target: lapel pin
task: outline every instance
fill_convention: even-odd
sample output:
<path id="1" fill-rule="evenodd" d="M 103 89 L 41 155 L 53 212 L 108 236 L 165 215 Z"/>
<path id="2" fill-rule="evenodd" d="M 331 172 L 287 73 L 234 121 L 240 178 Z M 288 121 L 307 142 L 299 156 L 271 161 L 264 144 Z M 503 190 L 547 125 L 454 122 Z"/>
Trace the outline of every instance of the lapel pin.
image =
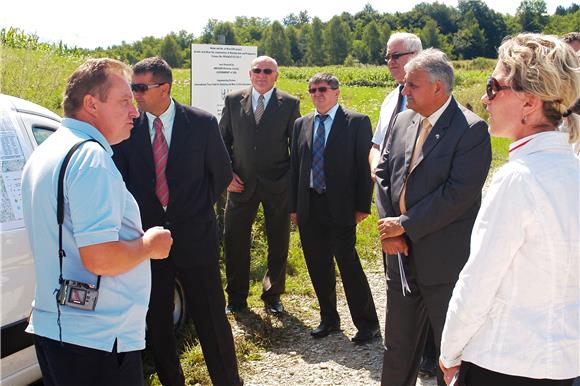
<path id="1" fill-rule="evenodd" d="M 440 134 L 436 134 L 435 137 L 436 140 L 439 140 L 440 136 Z"/>

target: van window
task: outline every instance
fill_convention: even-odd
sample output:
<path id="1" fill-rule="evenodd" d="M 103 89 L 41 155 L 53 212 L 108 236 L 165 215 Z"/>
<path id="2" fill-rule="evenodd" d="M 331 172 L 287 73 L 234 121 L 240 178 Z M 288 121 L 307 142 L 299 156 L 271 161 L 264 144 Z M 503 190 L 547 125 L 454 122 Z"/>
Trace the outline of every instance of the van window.
<path id="1" fill-rule="evenodd" d="M 39 145 L 47 139 L 50 135 L 54 133 L 55 130 L 51 128 L 33 126 L 32 129 L 35 141 L 36 141 L 37 145 Z"/>

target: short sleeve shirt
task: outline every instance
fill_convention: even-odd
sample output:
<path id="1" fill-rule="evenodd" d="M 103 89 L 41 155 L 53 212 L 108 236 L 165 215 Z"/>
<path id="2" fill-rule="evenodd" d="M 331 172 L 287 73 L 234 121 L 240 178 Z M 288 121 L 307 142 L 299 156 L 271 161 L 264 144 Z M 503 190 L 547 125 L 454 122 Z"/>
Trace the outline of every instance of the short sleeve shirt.
<path id="1" fill-rule="evenodd" d="M 58 176 L 65 155 L 74 144 L 86 139 L 95 139 L 99 143 L 89 142 L 82 145 L 71 158 L 66 171 L 64 182 L 64 204 L 63 248 L 66 254 L 63 260 L 63 278 L 96 285 L 97 276 L 85 269 L 80 257 L 79 247 L 121 240 L 133 240 L 141 237 L 143 233 L 138 205 L 133 197 L 126 188 L 121 175 L 112 160 L 112 150 L 103 135 L 96 128 L 85 122 L 65 117 L 60 128 L 33 152 L 24 169 L 22 179 L 22 192 L 24 217 L 35 262 L 36 290 L 32 316 L 27 332 L 59 341 L 59 329 L 57 323 L 57 307 L 54 292 L 59 287 L 58 228 L 56 217 Z M 145 345 L 145 316 L 147 311 L 151 285 L 150 272 L 150 262 L 146 260 L 128 272 L 119 275 L 102 277 L 95 311 L 87 311 L 60 305 L 63 342 L 111 352 L 116 339 L 119 353 L 143 349 Z"/>

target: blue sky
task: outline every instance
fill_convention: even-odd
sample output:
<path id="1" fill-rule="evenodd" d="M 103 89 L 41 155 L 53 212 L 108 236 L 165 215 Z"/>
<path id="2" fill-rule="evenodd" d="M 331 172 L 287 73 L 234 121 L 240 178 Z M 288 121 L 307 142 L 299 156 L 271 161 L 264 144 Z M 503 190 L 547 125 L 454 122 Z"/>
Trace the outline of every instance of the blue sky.
<path id="1" fill-rule="evenodd" d="M 213 18 L 224 21 L 233 21 L 236 16 L 249 16 L 266 17 L 272 20 L 280 20 L 290 13 L 297 13 L 302 10 L 307 10 L 310 16 L 317 16 L 324 21 L 345 11 L 353 14 L 361 10 L 369 2 L 377 11 L 390 13 L 407 11 L 422 0 L 393 1 L 380 0 L 282 0 L 260 0 L 256 1 L 240 0 L 221 0 L 210 2 L 191 0 L 171 0 L 163 2 L 147 0 L 136 1 L 118 0 L 101 0 L 94 3 L 80 0 L 8 0 L 3 2 L 0 14 L 0 27 L 18 27 L 29 33 L 36 33 L 43 41 L 56 42 L 61 40 L 68 45 L 86 48 L 105 47 L 124 42 L 132 42 L 147 36 L 162 37 L 172 31 L 186 30 L 198 37 L 208 19 Z M 489 7 L 499 12 L 514 14 L 520 0 L 485 0 Z M 569 6 L 574 2 L 570 0 L 546 0 L 548 11 L 552 15 L 558 5 Z M 457 5 L 457 0 L 444 0 L 440 2 L 453 6 Z M 164 9 L 160 4 L 167 5 Z"/>

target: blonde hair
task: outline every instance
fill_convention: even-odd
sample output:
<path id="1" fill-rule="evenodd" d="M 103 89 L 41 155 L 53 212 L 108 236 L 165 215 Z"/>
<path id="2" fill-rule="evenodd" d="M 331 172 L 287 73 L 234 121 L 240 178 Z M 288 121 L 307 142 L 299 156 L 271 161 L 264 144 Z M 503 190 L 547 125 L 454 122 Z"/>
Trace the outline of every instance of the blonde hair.
<path id="1" fill-rule="evenodd" d="M 499 61 L 507 71 L 507 81 L 515 91 L 523 92 L 537 96 L 543 101 L 543 113 L 550 125 L 555 128 L 563 122 L 562 129 L 569 132 L 570 142 L 577 141 L 580 129 L 578 120 L 570 113 L 573 106 L 580 97 L 580 66 L 579 59 L 570 46 L 555 36 L 531 33 L 522 33 L 512 37 L 507 37 L 499 48 Z"/>
<path id="2" fill-rule="evenodd" d="M 108 58 L 100 58 L 96 59 L 90 59 L 78 67 L 72 75 L 68 79 L 64 95 L 63 105 L 64 115 L 68 117 L 74 117 L 76 112 L 81 108 L 83 102 L 83 98 L 88 94 L 98 97 L 102 101 L 106 101 L 107 96 L 112 84 L 109 79 L 109 75 L 114 74 L 121 76 L 130 81 L 132 74 L 131 68 L 125 64 L 117 60 Z"/>

